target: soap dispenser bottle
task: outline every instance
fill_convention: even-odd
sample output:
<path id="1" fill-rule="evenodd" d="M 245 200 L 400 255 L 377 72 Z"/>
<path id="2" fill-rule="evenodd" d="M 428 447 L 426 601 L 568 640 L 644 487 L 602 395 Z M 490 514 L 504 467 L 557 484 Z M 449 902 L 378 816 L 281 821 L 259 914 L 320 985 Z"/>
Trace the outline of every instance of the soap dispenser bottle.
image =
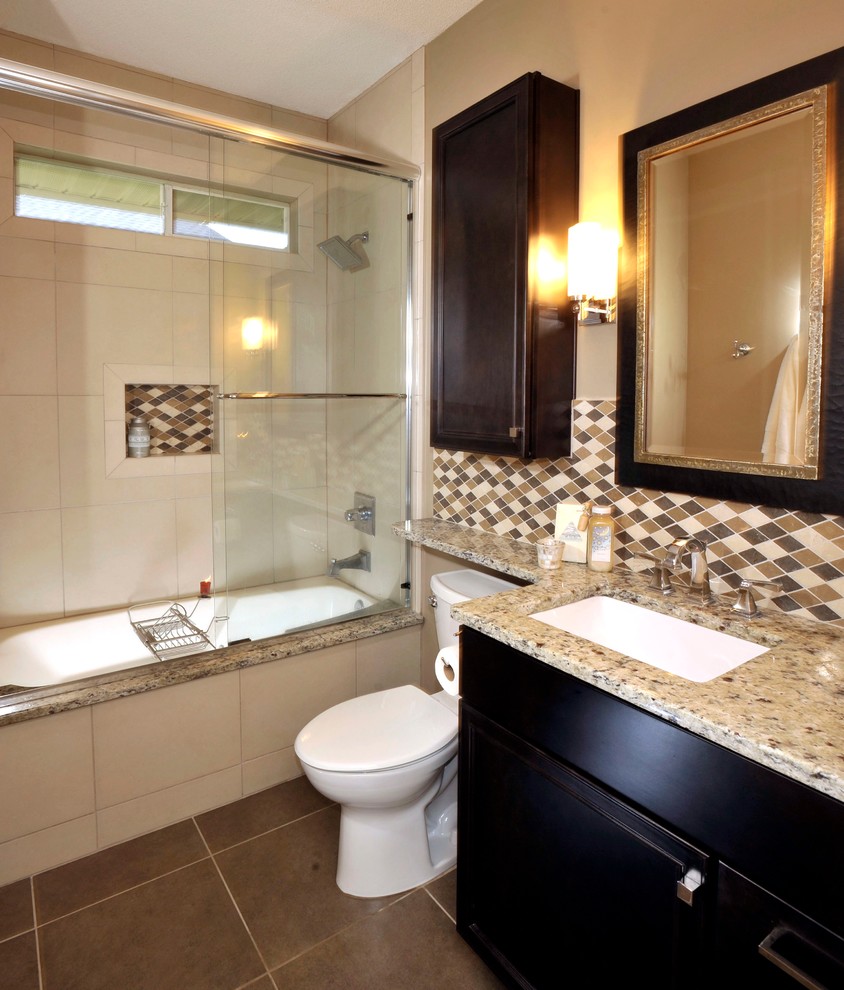
<path id="1" fill-rule="evenodd" d="M 614 561 L 615 533 L 616 524 L 612 514 L 613 510 L 611 506 L 594 506 L 589 517 L 587 536 L 587 569 L 598 572 L 612 572 Z"/>

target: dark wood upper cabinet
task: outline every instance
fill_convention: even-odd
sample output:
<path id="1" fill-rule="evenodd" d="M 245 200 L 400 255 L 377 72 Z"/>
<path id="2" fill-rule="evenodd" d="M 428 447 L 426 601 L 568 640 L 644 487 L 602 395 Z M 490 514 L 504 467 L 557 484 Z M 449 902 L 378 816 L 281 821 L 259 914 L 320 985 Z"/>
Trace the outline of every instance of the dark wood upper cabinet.
<path id="1" fill-rule="evenodd" d="M 557 261 L 565 263 L 568 228 L 578 220 L 578 91 L 539 74 L 530 72 L 434 129 L 433 250 L 433 359 L 431 444 L 436 447 L 530 458 L 568 456 L 571 442 L 571 406 L 574 389 L 575 323 L 563 277 L 553 287 L 539 278 L 540 249 L 551 250 Z"/>

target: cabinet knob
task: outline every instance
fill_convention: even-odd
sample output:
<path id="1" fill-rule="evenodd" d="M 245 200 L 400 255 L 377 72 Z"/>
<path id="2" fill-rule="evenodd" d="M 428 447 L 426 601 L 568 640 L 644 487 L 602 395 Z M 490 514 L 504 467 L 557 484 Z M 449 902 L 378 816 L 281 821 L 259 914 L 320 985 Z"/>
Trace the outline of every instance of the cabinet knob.
<path id="1" fill-rule="evenodd" d="M 509 429 L 509 436 L 515 439 L 521 436 L 522 432 L 522 428 L 518 426 L 511 426 Z"/>

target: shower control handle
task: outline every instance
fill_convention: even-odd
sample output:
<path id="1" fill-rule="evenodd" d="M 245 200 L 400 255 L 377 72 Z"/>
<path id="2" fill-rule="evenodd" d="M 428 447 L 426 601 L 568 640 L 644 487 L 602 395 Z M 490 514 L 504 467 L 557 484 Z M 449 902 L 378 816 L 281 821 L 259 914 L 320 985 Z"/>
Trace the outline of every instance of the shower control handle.
<path id="1" fill-rule="evenodd" d="M 358 492 L 354 492 L 354 508 L 349 509 L 344 512 L 344 520 L 353 524 L 355 529 L 368 535 L 375 535 L 375 497 Z"/>

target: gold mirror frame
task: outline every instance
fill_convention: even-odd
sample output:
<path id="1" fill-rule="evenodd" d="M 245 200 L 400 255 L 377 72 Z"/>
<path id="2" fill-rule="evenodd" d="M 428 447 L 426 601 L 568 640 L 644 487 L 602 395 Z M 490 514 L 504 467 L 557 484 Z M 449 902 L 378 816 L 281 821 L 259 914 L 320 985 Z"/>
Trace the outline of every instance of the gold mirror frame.
<path id="1" fill-rule="evenodd" d="M 824 282 L 828 222 L 832 212 L 828 209 L 827 129 L 828 88 L 825 84 L 639 151 L 637 163 L 637 258 L 635 390 L 634 460 L 640 463 L 796 479 L 817 479 L 820 467 L 819 442 L 822 397 L 824 333 L 823 328 Z M 646 444 L 648 367 L 652 305 L 650 294 L 653 163 L 671 155 L 807 108 L 812 117 L 810 252 L 807 318 L 808 352 L 806 387 L 806 442 L 803 463 L 798 465 L 679 454 L 653 453 Z"/>

